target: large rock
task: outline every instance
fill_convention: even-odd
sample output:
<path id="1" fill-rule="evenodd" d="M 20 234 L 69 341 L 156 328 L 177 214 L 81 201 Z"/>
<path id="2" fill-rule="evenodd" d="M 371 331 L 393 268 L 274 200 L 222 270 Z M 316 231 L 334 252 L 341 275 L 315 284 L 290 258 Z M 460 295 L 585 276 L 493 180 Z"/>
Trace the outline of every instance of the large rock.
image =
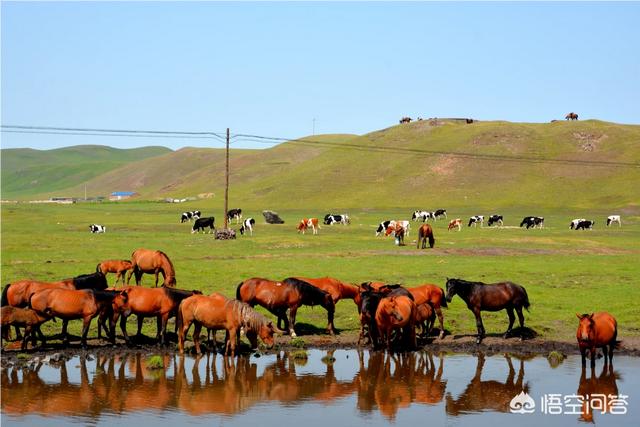
<path id="1" fill-rule="evenodd" d="M 267 223 L 272 224 L 284 224 L 284 220 L 281 219 L 276 212 L 266 210 L 262 212 L 262 213 Z"/>

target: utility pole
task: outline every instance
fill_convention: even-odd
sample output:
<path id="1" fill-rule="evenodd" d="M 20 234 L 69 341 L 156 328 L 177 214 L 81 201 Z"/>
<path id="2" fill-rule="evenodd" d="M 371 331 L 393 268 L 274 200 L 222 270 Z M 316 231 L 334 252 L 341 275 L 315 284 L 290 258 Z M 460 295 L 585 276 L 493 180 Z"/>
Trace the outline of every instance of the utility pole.
<path id="1" fill-rule="evenodd" d="M 224 229 L 226 230 L 228 227 L 228 219 L 227 215 L 228 209 L 228 201 L 229 179 L 229 149 L 230 133 L 229 128 L 227 128 L 226 135 L 226 157 L 225 188 L 224 212 Z"/>

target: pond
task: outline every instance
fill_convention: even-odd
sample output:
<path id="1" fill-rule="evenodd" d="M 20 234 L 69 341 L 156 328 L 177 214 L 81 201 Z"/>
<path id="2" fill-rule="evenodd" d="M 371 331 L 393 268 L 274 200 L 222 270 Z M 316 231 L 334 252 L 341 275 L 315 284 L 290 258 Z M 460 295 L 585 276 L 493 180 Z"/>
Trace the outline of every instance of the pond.
<path id="1" fill-rule="evenodd" d="M 159 368 L 151 369 L 149 355 L 135 352 L 106 356 L 77 357 L 59 364 L 43 364 L 33 370 L 12 368 L 2 370 L 1 422 L 3 426 L 35 425 L 44 426 L 77 425 L 115 426 L 202 425 L 240 426 L 336 426 L 419 425 L 482 426 L 486 425 L 551 426 L 581 425 L 592 422 L 604 426 L 636 426 L 640 401 L 640 359 L 628 356 L 615 357 L 613 366 L 605 367 L 599 359 L 595 371 L 582 370 L 579 356 L 571 356 L 555 367 L 544 357 L 509 355 L 434 354 L 426 352 L 393 355 L 357 350 L 309 350 L 305 352 L 281 352 L 269 355 L 232 358 L 212 355 L 196 358 L 165 354 L 155 358 Z"/>

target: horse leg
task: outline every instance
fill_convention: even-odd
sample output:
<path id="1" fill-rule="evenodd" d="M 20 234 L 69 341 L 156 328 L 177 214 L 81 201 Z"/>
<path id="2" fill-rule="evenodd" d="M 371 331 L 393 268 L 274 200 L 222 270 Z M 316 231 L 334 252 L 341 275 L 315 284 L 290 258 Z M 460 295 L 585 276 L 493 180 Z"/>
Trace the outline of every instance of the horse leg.
<path id="1" fill-rule="evenodd" d="M 130 339 L 127 333 L 126 329 L 127 317 L 123 315 L 120 319 L 120 325 L 122 333 L 126 343 L 129 344 L 130 344 Z"/>
<path id="2" fill-rule="evenodd" d="M 68 320 L 63 320 L 62 333 L 63 339 L 63 343 L 64 345 L 68 345 L 69 343 L 69 337 L 67 332 Z"/>
<path id="3" fill-rule="evenodd" d="M 159 278 L 159 269 L 157 269 L 154 271 L 155 279 L 155 287 L 157 287 Z"/>
<path id="4" fill-rule="evenodd" d="M 159 327 L 161 324 L 161 340 L 160 342 L 163 346 L 166 342 L 166 332 L 169 315 L 169 313 L 164 314 L 166 315 L 159 316 Z"/>
<path id="5" fill-rule="evenodd" d="M 594 369 L 595 367 L 596 350 L 595 346 L 592 346 L 590 350 L 591 364 L 591 368 Z M 606 354 L 605 355 L 606 357 Z"/>
<path id="6" fill-rule="evenodd" d="M 202 324 L 198 322 L 194 322 L 194 326 L 193 339 L 196 350 L 196 354 L 199 355 L 201 354 L 200 343 L 200 335 L 202 327 Z"/>
<path id="7" fill-rule="evenodd" d="M 476 318 L 476 323 L 478 334 L 476 343 L 479 345 L 484 337 L 485 333 L 481 317 L 480 309 L 474 309 L 473 311 Z"/>
<path id="8" fill-rule="evenodd" d="M 440 328 L 439 339 L 443 339 L 445 335 L 444 325 L 443 320 L 443 315 L 442 311 L 440 307 L 439 307 L 435 309 L 437 316 L 439 320 Z"/>
<path id="9" fill-rule="evenodd" d="M 139 268 L 136 268 L 135 273 L 136 284 L 138 287 L 141 283 L 141 281 L 143 273 Z"/>
<path id="10" fill-rule="evenodd" d="M 295 320 L 298 306 L 294 306 L 290 308 L 289 313 L 289 329 L 291 337 L 294 338 L 297 336 L 294 329 L 295 325 Z"/>
<path id="11" fill-rule="evenodd" d="M 515 320 L 514 309 L 511 307 L 506 308 L 509 320 L 509 324 L 508 328 L 503 337 L 505 339 L 511 336 L 513 324 Z"/>
<path id="12" fill-rule="evenodd" d="M 25 332 L 24 337 L 22 341 L 21 349 L 22 351 L 26 350 L 29 338 L 31 337 L 32 331 L 32 327 L 28 325 L 25 328 Z"/>
<path id="13" fill-rule="evenodd" d="M 83 318 L 83 325 L 81 341 L 81 345 L 83 349 L 87 349 L 87 337 L 90 325 L 92 318 L 91 316 L 86 316 L 88 317 Z"/>
<path id="14" fill-rule="evenodd" d="M 141 333 L 142 328 L 144 319 L 144 316 L 140 315 L 137 315 L 137 329 L 136 338 L 137 340 L 141 338 L 142 334 Z"/>
<path id="15" fill-rule="evenodd" d="M 516 307 L 516 311 L 518 316 L 519 323 L 521 330 L 521 340 L 524 340 L 524 316 L 522 311 L 522 307 L 520 306 L 521 307 Z"/>
<path id="16" fill-rule="evenodd" d="M 334 310 L 327 310 L 328 312 L 328 321 L 327 332 L 328 330 L 329 334 L 333 335 L 335 334 L 334 319 L 334 314 L 335 314 Z"/>

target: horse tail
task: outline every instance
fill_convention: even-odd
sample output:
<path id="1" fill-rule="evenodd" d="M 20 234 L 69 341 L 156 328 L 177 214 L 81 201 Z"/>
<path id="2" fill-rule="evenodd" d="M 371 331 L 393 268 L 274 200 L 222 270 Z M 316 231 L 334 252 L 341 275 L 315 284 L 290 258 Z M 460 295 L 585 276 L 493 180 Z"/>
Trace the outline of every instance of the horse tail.
<path id="1" fill-rule="evenodd" d="M 433 232 L 432 229 L 428 236 L 429 242 L 430 249 L 431 248 L 433 248 L 435 244 L 435 239 L 433 235 Z"/>
<path id="2" fill-rule="evenodd" d="M 448 308 L 445 292 L 440 287 L 441 292 L 440 293 L 440 306 L 443 307 Z"/>
<path id="3" fill-rule="evenodd" d="M 530 304 L 526 290 L 524 287 L 521 287 L 522 290 L 524 294 L 524 301 L 523 306 L 528 312 L 529 310 Z"/>
<path id="4" fill-rule="evenodd" d="M 1 297 L 1 306 L 7 306 L 9 305 L 8 298 L 8 291 L 11 284 L 7 284 L 3 289 Z"/>

